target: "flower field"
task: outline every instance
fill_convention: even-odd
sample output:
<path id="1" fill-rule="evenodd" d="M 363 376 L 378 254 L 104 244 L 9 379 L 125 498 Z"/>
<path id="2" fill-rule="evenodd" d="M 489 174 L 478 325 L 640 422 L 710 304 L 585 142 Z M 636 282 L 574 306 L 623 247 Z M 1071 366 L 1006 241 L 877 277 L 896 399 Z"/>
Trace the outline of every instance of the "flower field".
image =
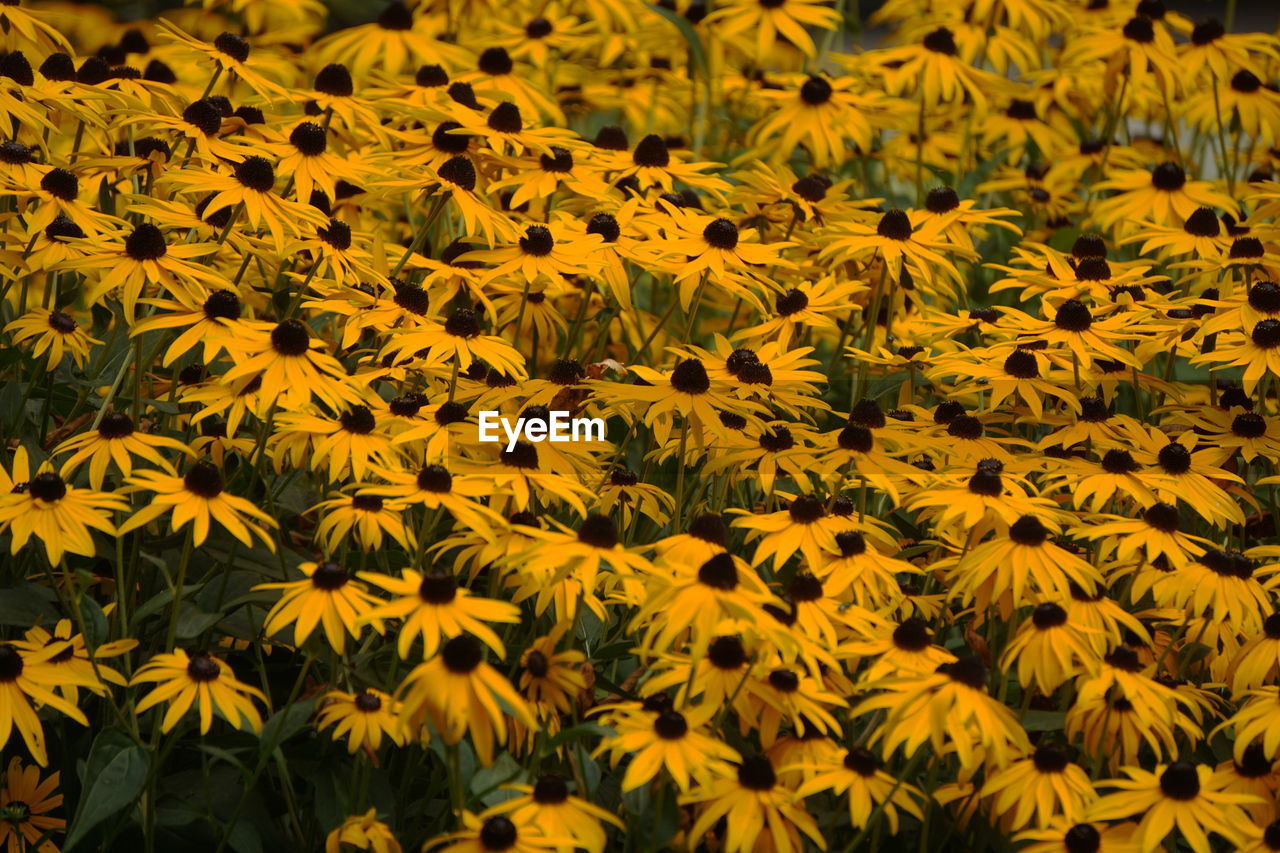
<path id="1" fill-rule="evenodd" d="M 1157 0 L 889 0 L 867 15 L 851 0 L 434 0 L 324 4 L 317 0 L 229 0 L 120 6 L 4 0 L 0 15 L 0 853 L 79 851 L 574 853 L 877 851 L 1079 853 L 1280 851 L 1280 15 L 1228 1 L 1220 19 L 1188 17 Z"/>

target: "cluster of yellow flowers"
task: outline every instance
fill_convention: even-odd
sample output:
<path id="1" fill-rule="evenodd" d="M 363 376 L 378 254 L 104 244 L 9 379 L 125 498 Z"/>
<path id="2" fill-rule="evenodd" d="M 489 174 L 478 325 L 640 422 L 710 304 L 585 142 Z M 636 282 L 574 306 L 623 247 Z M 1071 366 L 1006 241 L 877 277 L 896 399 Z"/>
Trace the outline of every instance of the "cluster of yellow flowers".
<path id="1" fill-rule="evenodd" d="M 126 23 L 95 5 L 0 4 L 0 433 L 0 757 L 0 846 L 12 853 L 74 849 L 399 850 L 424 844 L 456 853 L 690 849 L 736 853 L 903 848 L 1125 853 L 1280 849 L 1280 225 L 1280 34 L 1236 33 L 1233 20 L 1191 21 L 1156 0 L 888 0 L 866 23 L 887 31 L 863 48 L 856 2 L 816 0 L 394 0 L 371 22 L 339 29 L 319 0 L 210 0 Z M 541 440 L 566 418 L 599 425 L 565 441 Z"/>

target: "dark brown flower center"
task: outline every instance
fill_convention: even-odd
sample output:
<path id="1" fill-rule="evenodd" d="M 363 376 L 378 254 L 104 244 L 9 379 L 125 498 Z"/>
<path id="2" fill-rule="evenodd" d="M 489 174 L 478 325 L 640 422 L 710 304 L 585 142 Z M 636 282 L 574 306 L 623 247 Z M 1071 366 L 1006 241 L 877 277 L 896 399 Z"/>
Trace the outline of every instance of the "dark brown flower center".
<path id="1" fill-rule="evenodd" d="M 271 342 L 276 352 L 284 356 L 300 356 L 308 351 L 311 341 L 310 334 L 307 328 L 300 320 L 290 319 L 277 324 L 270 334 Z"/>
<path id="2" fill-rule="evenodd" d="M 187 674 L 191 680 L 202 683 L 216 680 L 221 675 L 221 665 L 206 652 L 197 652 L 190 657 L 187 669 Z"/>
<path id="3" fill-rule="evenodd" d="M 1186 762 L 1175 762 L 1167 767 L 1160 777 L 1160 787 L 1165 796 L 1171 799 L 1179 801 L 1188 801 L 1196 798 L 1200 791 L 1200 780 L 1195 766 Z"/>
<path id="4" fill-rule="evenodd" d="M 748 790 L 761 791 L 768 791 L 773 789 L 777 782 L 776 774 L 768 757 L 763 755 L 757 755 L 746 758 L 739 766 L 737 773 L 739 784 Z"/>
<path id="5" fill-rule="evenodd" d="M 481 662 L 483 651 L 479 641 L 470 635 L 464 634 L 450 640 L 444 644 L 441 652 L 443 661 L 448 670 L 456 674 L 468 674 L 475 670 Z"/>
<path id="6" fill-rule="evenodd" d="M 698 571 L 698 579 L 701 584 L 718 590 L 727 591 L 735 589 L 739 582 L 738 572 L 733 557 L 727 553 L 722 553 L 714 556 L 702 564 Z"/>
<path id="7" fill-rule="evenodd" d="M 1025 546 L 1038 546 L 1044 543 L 1049 535 L 1049 531 L 1037 517 L 1032 515 L 1023 515 L 1010 526 L 1009 535 L 1013 542 Z"/>
<path id="8" fill-rule="evenodd" d="M 50 472 L 44 472 L 31 479 L 27 486 L 28 492 L 32 497 L 51 503 L 61 500 L 67 493 L 67 485 L 58 474 Z"/>
<path id="9" fill-rule="evenodd" d="M 10 643 L 0 644 L 0 683 L 14 683 L 23 673 L 25 666 L 21 653 Z"/>
<path id="10" fill-rule="evenodd" d="M 321 590 L 332 591 L 342 588 L 349 582 L 350 576 L 346 569 L 337 563 L 330 561 L 326 561 L 318 564 L 311 576 L 311 581 L 314 587 Z"/>

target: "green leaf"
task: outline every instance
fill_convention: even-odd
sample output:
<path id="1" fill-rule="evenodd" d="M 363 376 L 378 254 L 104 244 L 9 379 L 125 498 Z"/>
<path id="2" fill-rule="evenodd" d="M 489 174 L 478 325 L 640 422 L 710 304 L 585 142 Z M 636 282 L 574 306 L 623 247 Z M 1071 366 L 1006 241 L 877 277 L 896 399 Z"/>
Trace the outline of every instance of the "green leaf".
<path id="1" fill-rule="evenodd" d="M 239 853 L 262 853 L 263 847 L 256 828 L 250 821 L 242 819 L 235 824 L 228 837 L 228 843 L 231 848 Z"/>
<path id="2" fill-rule="evenodd" d="M 548 753 L 563 744 L 576 739 L 592 736 L 606 737 L 617 734 L 613 729 L 594 723 L 582 723 L 562 731 L 546 742 L 544 748 Z"/>
<path id="3" fill-rule="evenodd" d="M 123 730 L 112 728 L 103 731 L 95 738 L 85 770 L 83 791 L 64 846 L 68 851 L 85 838 L 86 834 L 103 821 L 128 809 L 140 796 L 146 783 L 151 759 L 149 753 L 141 746 L 135 743 Z"/>
<path id="4" fill-rule="evenodd" d="M 51 589 L 24 582 L 19 582 L 12 587 L 0 589 L 0 625 L 13 625 L 29 627 L 40 622 L 56 618 L 55 593 Z"/>
<path id="5" fill-rule="evenodd" d="M 218 613 L 207 613 L 194 606 L 184 605 L 181 610 L 177 625 L 176 636 L 181 639 L 190 639 L 198 636 L 219 622 L 224 614 Z"/>
<path id="6" fill-rule="evenodd" d="M 963 176 L 957 183 L 956 189 L 961 198 L 971 197 L 977 186 L 985 181 L 1005 160 L 1007 154 L 1012 150 L 1012 146 L 991 154 L 988 158 L 977 164 L 975 169 Z"/>
<path id="7" fill-rule="evenodd" d="M 108 626 L 106 617 L 100 605 L 93 599 L 86 596 L 81 599 L 80 608 L 84 623 L 86 635 L 86 642 L 89 648 L 95 649 L 107 640 L 108 632 Z"/>
<path id="8" fill-rule="evenodd" d="M 692 62 L 698 73 L 705 80 L 709 75 L 709 67 L 705 49 L 697 33 L 691 24 L 683 15 L 656 5 L 651 5 L 649 8 L 675 26 L 687 44 Z"/>
<path id="9" fill-rule="evenodd" d="M 294 703 L 273 715 L 265 724 L 260 737 L 260 741 L 264 748 L 269 745 L 273 749 L 307 728 L 308 721 L 312 714 L 318 697 L 314 697 Z"/>
<path id="10" fill-rule="evenodd" d="M 1077 238 L 1081 236 L 1082 232 L 1079 228 L 1062 228 L 1056 230 L 1050 238 L 1048 243 L 1051 247 L 1063 252 L 1070 252 Z"/>
<path id="11" fill-rule="evenodd" d="M 133 614 L 133 620 L 140 620 L 155 614 L 165 612 L 173 598 L 171 590 L 164 590 L 143 603 Z M 182 597 L 186 598 L 201 588 L 202 584 L 192 584 L 183 586 Z"/>
<path id="12" fill-rule="evenodd" d="M 503 790 L 501 786 L 519 781 L 526 771 L 507 753 L 502 753 L 491 766 L 482 768 L 470 777 L 469 787 L 471 792 L 487 806 L 492 806 L 498 803 L 518 796 L 518 792 Z"/>
<path id="13" fill-rule="evenodd" d="M 1065 719 L 1065 712 L 1053 711 L 1029 710 L 1021 722 L 1025 731 L 1031 732 L 1042 731 L 1058 731 L 1063 728 Z"/>

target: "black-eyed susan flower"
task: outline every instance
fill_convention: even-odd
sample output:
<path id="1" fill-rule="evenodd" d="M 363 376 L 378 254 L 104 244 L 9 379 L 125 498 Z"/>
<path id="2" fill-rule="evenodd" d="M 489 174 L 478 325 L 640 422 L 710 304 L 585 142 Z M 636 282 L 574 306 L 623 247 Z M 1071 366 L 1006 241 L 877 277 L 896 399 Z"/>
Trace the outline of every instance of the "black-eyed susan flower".
<path id="1" fill-rule="evenodd" d="M 326 838 L 325 853 L 340 853 L 344 846 L 362 850 L 370 850 L 374 853 L 402 853 L 403 849 L 388 826 L 378 818 L 377 809 L 373 807 L 363 814 L 347 817 L 342 823 L 331 831 Z"/>
<path id="2" fill-rule="evenodd" d="M 534 828 L 547 838 L 560 842 L 568 838 L 574 847 L 584 849 L 592 853 L 603 853 L 607 843 L 607 836 L 601 823 L 609 823 L 623 830 L 624 825 L 615 814 L 570 793 L 567 781 L 554 773 L 541 776 L 531 785 L 511 785 L 510 789 L 522 794 L 496 806 L 488 813 L 496 815 L 510 814 L 513 823 Z"/>
<path id="3" fill-rule="evenodd" d="M 403 704 L 400 719 L 412 731 L 428 721 L 447 743 L 457 743 L 469 732 L 479 760 L 488 766 L 493 760 L 495 743 L 500 745 L 506 742 L 508 729 L 507 714 L 531 729 L 537 724 L 528 705 L 502 674 L 484 660 L 481 642 L 468 634 L 459 634 L 441 645 L 439 654 L 414 668 L 400 685 L 396 695 Z M 505 712 L 497 705 L 500 699 Z"/>
<path id="4" fill-rule="evenodd" d="M 1131 824 L 1106 825 L 1102 823 L 1072 822 L 1062 818 L 1054 820 L 1048 827 L 1023 830 L 1014 837 L 1027 842 L 1026 850 L 1032 853 L 1136 853 L 1139 848 L 1130 840 Z"/>
<path id="5" fill-rule="evenodd" d="M 699 839 L 721 819 L 731 814 L 739 818 L 725 823 L 724 848 L 729 853 L 744 853 L 753 849 L 762 838 L 769 837 L 779 853 L 797 853 L 804 848 L 801 833 L 824 850 L 825 844 L 814 821 L 795 792 L 780 785 L 775 769 L 766 755 L 752 755 L 744 758 L 736 767 L 736 773 L 718 778 L 685 796 L 684 801 L 701 806 L 696 820 L 689 832 L 694 839 Z"/>
<path id="6" fill-rule="evenodd" d="M 992 775 L 978 793 L 991 801 L 994 814 L 1005 817 L 1011 830 L 1019 830 L 1033 823 L 1038 828 L 1047 828 L 1059 817 L 1074 822 L 1083 819 L 1097 796 L 1087 775 L 1082 768 L 1073 763 L 1070 750 L 1051 746 L 1040 746 L 1031 755 Z"/>
<path id="7" fill-rule="evenodd" d="M 1211 849 L 1208 834 L 1214 833 L 1237 845 L 1241 839 L 1239 827 L 1248 822 L 1240 807 L 1253 801 L 1250 795 L 1226 793 L 1220 780 L 1214 778 L 1211 768 L 1182 761 L 1157 766 L 1153 772 L 1134 767 L 1123 768 L 1127 778 L 1110 780 L 1109 786 L 1120 790 L 1104 796 L 1089 811 L 1094 820 L 1113 820 L 1134 817 L 1140 818 L 1133 835 L 1140 851 L 1157 850 L 1166 837 L 1176 829 L 1193 849 L 1202 853 Z"/>
<path id="8" fill-rule="evenodd" d="M 521 690 L 535 706 L 542 707 L 550 706 L 562 713 L 571 713 L 574 699 L 587 690 L 587 682 L 580 669 L 585 660 L 585 654 L 575 649 L 557 650 L 557 646 L 572 623 L 565 621 L 559 623 L 548 634 L 535 638 L 522 655 L 520 661 L 522 669 L 519 684 Z"/>
<path id="9" fill-rule="evenodd" d="M 198 711 L 202 735 L 210 730 L 215 713 L 237 728 L 247 727 L 258 733 L 262 727 L 262 716 L 254 700 L 266 705 L 267 697 L 259 690 L 238 680 L 226 662 L 206 652 L 189 653 L 176 648 L 173 653 L 160 653 L 153 657 L 135 673 L 130 684 L 153 684 L 157 685 L 135 706 L 139 714 L 164 702 L 168 705 L 161 723 L 162 731 L 170 731 L 193 706 Z"/>
<path id="10" fill-rule="evenodd" d="M 6 768 L 0 789 L 0 843 L 5 849 L 32 850 L 38 853 L 56 853 L 58 847 L 49 839 L 53 834 L 62 832 L 66 826 L 66 819 L 53 816 L 52 812 L 62 806 L 64 796 L 59 792 L 60 772 L 54 772 L 42 780 L 39 768 L 32 766 L 24 766 L 21 758 L 14 755 Z"/>
<path id="11" fill-rule="evenodd" d="M 335 741 L 346 739 L 348 752 L 353 754 L 362 749 L 367 749 L 375 752 L 380 749 L 384 741 L 397 745 L 405 743 L 399 719 L 399 706 L 390 695 L 372 688 L 366 688 L 354 693 L 334 689 L 323 695 L 317 717 L 317 728 L 322 730 L 332 728 L 331 736 Z"/>
<path id="12" fill-rule="evenodd" d="M 365 618 L 381 602 L 368 594 L 363 584 L 353 581 L 347 569 L 332 561 L 302 563 L 297 568 L 306 577 L 302 580 L 256 585 L 254 590 L 280 590 L 280 598 L 271 608 L 264 620 L 263 630 L 268 635 L 277 634 L 287 626 L 292 626 L 295 645 L 301 646 L 318 626 L 322 628 L 328 645 L 340 654 L 345 651 L 347 635 L 357 639 L 367 623 L 381 634 L 384 623 L 379 619 Z"/>
<path id="13" fill-rule="evenodd" d="M 923 814 L 918 801 L 922 795 L 913 785 L 900 783 L 883 768 L 883 763 L 877 755 L 864 747 L 857 746 L 832 755 L 832 761 L 810 768 L 815 774 L 798 787 L 796 793 L 802 797 L 829 790 L 839 796 L 847 796 L 851 824 L 856 830 L 867 826 L 873 812 L 879 809 L 883 810 L 890 832 L 896 834 L 900 824 L 900 812 L 922 820 Z"/>
<path id="14" fill-rule="evenodd" d="M 1067 611 L 1058 604 L 1050 602 L 1036 606 L 1032 612 L 1031 620 L 1023 625 L 1006 646 L 1001 665 L 1017 671 L 1019 683 L 1026 689 L 1033 684 L 1045 695 L 1050 695 L 1064 682 L 1080 671 L 1092 668 L 1100 658 L 1088 642 L 1091 629 L 1071 623 Z"/>
<path id="15" fill-rule="evenodd" d="M 0 529 L 8 530 L 12 536 L 11 553 L 16 554 L 34 535 L 41 543 L 50 564 L 58 565 L 66 553 L 92 556 L 96 550 L 92 534 L 94 530 L 113 535 L 119 531 L 109 518 L 112 512 L 126 509 L 127 503 L 115 494 L 74 486 L 52 471 L 43 470 L 7 494 L 0 496 Z"/>
<path id="16" fill-rule="evenodd" d="M 505 853 L 543 853 L 573 843 L 572 837 L 548 837 L 544 831 L 527 816 L 522 815 L 517 823 L 505 814 L 494 812 L 477 815 L 464 811 L 461 818 L 463 829 L 428 843 L 427 848 L 447 853 L 485 853 L 501 851 Z"/>
<path id="17" fill-rule="evenodd" d="M 708 734 L 708 724 L 718 709 L 709 705 L 678 708 L 660 700 L 667 698 L 662 694 L 657 694 L 644 702 L 598 708 L 603 718 L 618 734 L 603 739 L 597 750 L 598 754 L 609 753 L 615 765 L 624 755 L 631 758 L 621 784 L 624 792 L 640 787 L 665 770 L 681 792 L 686 794 L 694 784 L 705 784 L 728 772 L 740 757 L 737 751 Z"/>
<path id="18" fill-rule="evenodd" d="M 79 690 L 82 686 L 94 694 L 105 695 L 109 690 L 108 685 L 123 686 L 126 682 L 125 677 L 104 661 L 126 654 L 138 645 L 137 640 L 127 639 L 99 643 L 90 651 L 84 635 L 73 631 L 71 619 L 59 619 L 51 631 L 41 626 L 35 626 L 24 633 L 23 639 L 14 641 L 12 645 L 21 653 L 33 656 L 40 655 L 46 647 L 55 646 L 59 651 L 45 661 L 45 666 L 68 670 L 68 677 L 56 679 L 58 693 L 74 705 L 78 704 Z"/>
<path id="19" fill-rule="evenodd" d="M 320 516 L 316 532 L 318 538 L 330 553 L 338 551 L 341 543 L 350 536 L 365 551 L 381 550 L 385 536 L 388 536 L 407 551 L 415 549 L 415 538 L 412 531 L 404 524 L 403 513 L 407 504 L 401 501 L 389 500 L 375 494 L 339 494 L 318 504 L 313 508 Z"/>
<path id="20" fill-rule="evenodd" d="M 60 641 L 46 645 L 38 651 L 24 652 L 11 643 L 0 644 L 0 718 L 0 743 L 7 744 L 16 728 L 33 759 L 42 767 L 48 764 L 47 751 L 44 730 L 33 703 L 54 709 L 83 725 L 89 724 L 82 711 L 56 691 L 59 687 L 73 685 L 96 689 L 99 683 L 96 677 L 88 677 L 74 668 L 56 667 L 51 664 L 52 658 L 72 647 L 70 641 Z"/>
<path id="21" fill-rule="evenodd" d="M 43 308 L 35 308 L 4 326 L 4 332 L 11 335 L 14 344 L 26 344 L 31 347 L 33 358 L 45 357 L 47 365 L 51 368 L 56 368 L 68 354 L 78 367 L 82 367 L 92 347 L 103 342 L 89 335 L 72 315 L 61 311 L 53 311 Z"/>
<path id="22" fill-rule="evenodd" d="M 485 622 L 514 623 L 520 619 L 518 608 L 506 602 L 473 596 L 467 588 L 459 586 L 454 575 L 437 573 L 424 574 L 406 568 L 400 578 L 369 572 L 359 573 L 362 579 L 397 596 L 390 601 L 373 606 L 370 600 L 367 611 L 358 618 L 357 624 L 380 624 L 383 619 L 401 619 L 402 623 L 398 632 L 397 648 L 401 658 L 407 658 L 415 640 L 420 634 L 424 642 L 423 658 L 434 657 L 442 642 L 464 634 L 474 642 L 477 638 L 500 655 L 504 654 L 504 647 L 497 635 Z"/>
<path id="23" fill-rule="evenodd" d="M 65 453 L 71 454 L 62 464 L 59 473 L 64 478 L 70 478 L 84 463 L 88 461 L 90 485 L 96 489 L 101 489 L 109 466 L 114 466 L 123 477 L 129 477 L 133 471 L 133 457 L 136 456 L 172 474 L 172 463 L 159 451 L 166 450 L 176 453 L 188 453 L 186 447 L 172 438 L 139 430 L 131 416 L 123 412 L 112 412 L 104 415 L 95 430 L 87 431 L 67 440 L 54 449 L 54 455 Z"/>
<path id="24" fill-rule="evenodd" d="M 1003 767 L 1030 750 L 1026 734 L 1011 710 L 986 692 L 987 668 L 976 655 L 939 665 L 933 674 L 893 678 L 879 683 L 885 689 L 866 698 L 853 709 L 858 716 L 879 710 L 886 714 L 885 722 L 872 734 L 872 742 L 880 744 L 883 755 L 890 755 L 901 745 L 910 756 L 928 739 L 936 753 L 948 747 L 968 763 L 975 750 L 982 749 L 994 766 Z M 926 726 L 918 725 L 921 715 L 939 722 Z"/>
<path id="25" fill-rule="evenodd" d="M 277 527 L 277 521 L 245 499 L 226 491 L 222 470 L 208 461 L 200 461 L 193 464 L 181 477 L 154 471 L 141 471 L 128 478 L 127 492 L 153 492 L 150 504 L 136 511 L 121 527 L 122 533 L 140 528 L 167 514 L 171 514 L 171 527 L 176 531 L 191 523 L 193 544 L 201 545 L 209 535 L 211 522 L 215 521 L 245 545 L 251 547 L 255 537 L 273 551 L 276 544 L 266 529 Z"/>
<path id="26" fill-rule="evenodd" d="M 227 342 L 237 364 L 220 377 L 220 383 L 224 385 L 239 381 L 262 380 L 257 393 L 263 406 L 257 413 L 265 416 L 267 409 L 278 404 L 288 408 L 293 408 L 315 397 L 336 410 L 360 401 L 360 397 L 347 381 L 347 373 L 336 359 L 325 351 L 324 341 L 314 337 L 306 324 L 296 319 L 290 319 L 274 324 L 262 323 L 252 336 Z"/>

